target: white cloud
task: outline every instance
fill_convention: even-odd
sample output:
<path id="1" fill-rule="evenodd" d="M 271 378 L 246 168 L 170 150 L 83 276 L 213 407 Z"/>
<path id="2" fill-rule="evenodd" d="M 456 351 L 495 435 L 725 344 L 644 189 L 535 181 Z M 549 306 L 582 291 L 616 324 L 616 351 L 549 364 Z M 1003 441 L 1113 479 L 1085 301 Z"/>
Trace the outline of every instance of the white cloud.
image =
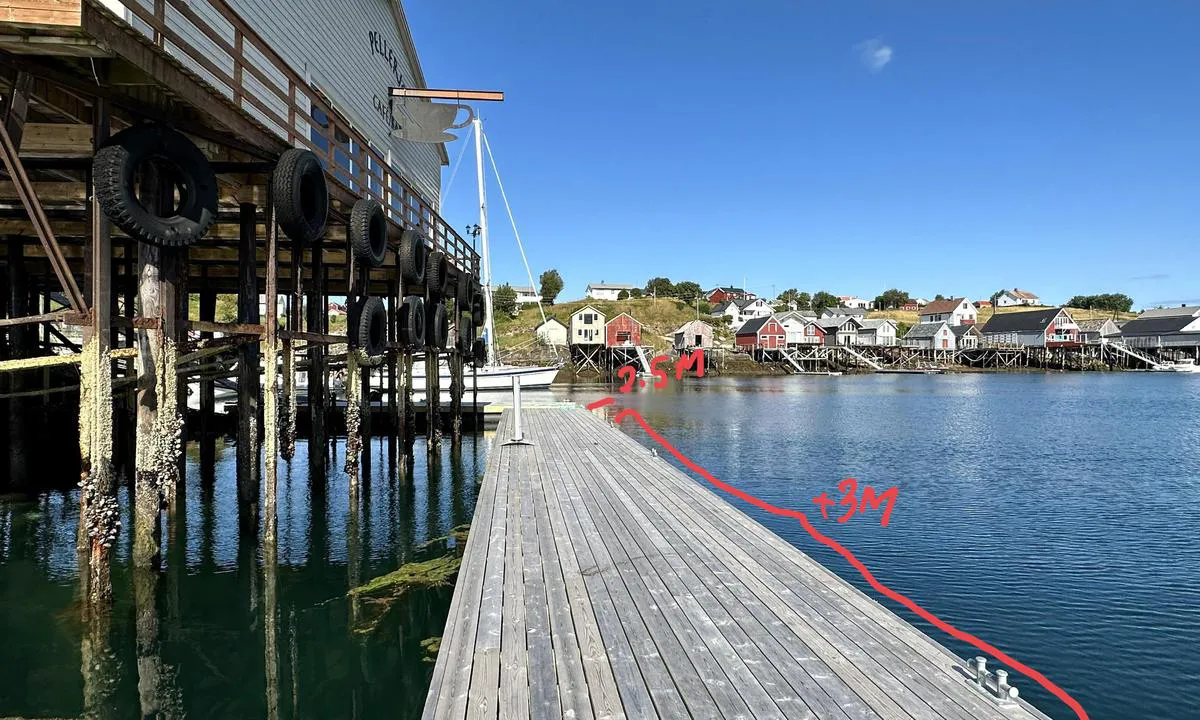
<path id="1" fill-rule="evenodd" d="M 855 46 L 859 54 L 861 62 L 870 73 L 880 73 L 885 66 L 891 62 L 893 55 L 893 50 L 891 46 L 882 43 L 878 38 L 862 42 Z"/>

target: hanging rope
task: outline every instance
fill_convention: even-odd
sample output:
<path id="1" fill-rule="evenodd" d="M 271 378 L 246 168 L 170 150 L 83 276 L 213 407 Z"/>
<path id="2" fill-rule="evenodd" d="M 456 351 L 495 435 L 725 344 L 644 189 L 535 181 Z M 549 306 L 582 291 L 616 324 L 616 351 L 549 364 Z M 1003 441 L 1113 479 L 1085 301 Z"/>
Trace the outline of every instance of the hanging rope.
<path id="1" fill-rule="evenodd" d="M 483 143 L 496 178 L 498 187 L 510 221 L 531 288 L 535 287 L 531 271 L 515 221 L 498 169 L 490 144 L 485 133 L 481 133 Z M 547 323 L 547 317 L 539 299 L 538 308 L 543 324 Z M 552 343 L 549 344 L 556 360 L 560 361 L 556 346 Z"/>

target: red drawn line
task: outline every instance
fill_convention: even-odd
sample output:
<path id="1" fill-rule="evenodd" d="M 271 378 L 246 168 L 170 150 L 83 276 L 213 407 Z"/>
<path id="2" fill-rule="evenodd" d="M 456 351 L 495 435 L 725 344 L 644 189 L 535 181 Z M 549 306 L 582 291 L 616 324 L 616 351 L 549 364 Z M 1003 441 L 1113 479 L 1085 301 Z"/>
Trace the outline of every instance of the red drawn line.
<path id="1" fill-rule="evenodd" d="M 849 550 L 835 540 L 824 535 L 813 526 L 803 512 L 774 506 L 732 486 L 716 478 L 705 469 L 688 458 L 652 429 L 639 413 L 632 409 L 622 409 L 613 420 L 619 422 L 626 417 L 633 417 L 647 434 L 688 468 L 702 476 L 716 487 L 742 500 L 774 514 L 799 520 L 803 528 L 818 542 L 832 549 L 845 558 L 867 581 L 874 589 L 892 600 L 903 605 L 941 630 L 962 641 L 966 642 L 1035 681 L 1058 698 L 1075 712 L 1079 720 L 1088 720 L 1088 715 L 1081 705 L 1064 690 L 1034 669 L 1018 661 L 992 645 L 947 623 L 906 596 L 891 589 L 877 580 L 866 566 Z M 587 408 L 602 407 L 615 402 L 612 397 L 591 404 Z"/>
<path id="2" fill-rule="evenodd" d="M 592 411 L 615 403 L 615 399 L 611 397 L 607 397 L 594 402 L 586 406 L 587 411 Z"/>

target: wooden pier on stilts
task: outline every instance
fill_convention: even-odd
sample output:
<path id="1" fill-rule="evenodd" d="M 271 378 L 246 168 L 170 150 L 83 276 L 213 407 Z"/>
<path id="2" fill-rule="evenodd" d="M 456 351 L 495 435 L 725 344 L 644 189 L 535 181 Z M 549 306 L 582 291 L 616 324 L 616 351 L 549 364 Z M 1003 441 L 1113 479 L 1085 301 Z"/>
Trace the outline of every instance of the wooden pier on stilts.
<path id="1" fill-rule="evenodd" d="M 981 688 L 970 665 L 609 423 L 577 406 L 525 409 L 521 423 L 524 443 L 512 443 L 514 412 L 505 410 L 489 459 L 424 712 L 426 718 L 502 717 L 573 718 L 657 717 L 1026 719 L 1047 717 L 1021 700 L 998 701 L 994 686 Z"/>

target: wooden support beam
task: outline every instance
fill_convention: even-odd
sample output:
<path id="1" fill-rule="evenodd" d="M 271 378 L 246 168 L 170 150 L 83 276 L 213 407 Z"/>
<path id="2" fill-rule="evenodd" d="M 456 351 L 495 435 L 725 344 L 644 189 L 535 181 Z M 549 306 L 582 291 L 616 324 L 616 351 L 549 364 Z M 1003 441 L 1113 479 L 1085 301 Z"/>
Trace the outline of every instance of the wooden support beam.
<path id="1" fill-rule="evenodd" d="M 394 87 L 389 89 L 392 97 L 454 100 L 461 101 L 465 100 L 486 101 L 503 101 L 505 94 L 501 91 L 460 90 L 446 89 L 411 88 Z"/>
<path id="2" fill-rule="evenodd" d="M 310 343 L 308 349 L 308 380 L 307 395 L 310 413 L 310 440 L 309 444 L 310 486 L 312 492 L 323 494 L 326 486 L 325 479 L 327 451 L 326 414 L 326 391 L 327 370 L 325 358 L 326 350 L 323 344 L 304 337 Z M 326 335 L 328 328 L 328 301 L 325 289 L 326 276 L 322 252 L 314 252 L 311 267 L 313 282 L 308 296 L 307 321 L 308 335 L 319 335 L 323 337 L 336 337 Z"/>
<path id="3" fill-rule="evenodd" d="M 276 547 L 277 531 L 277 463 L 279 455 L 279 412 L 278 356 L 279 350 L 278 325 L 278 228 L 275 208 L 269 205 L 268 214 L 265 308 L 267 315 L 264 319 L 266 327 L 263 344 L 264 382 L 264 417 L 263 440 L 265 493 L 264 504 L 264 546 L 273 553 Z"/>
<path id="4" fill-rule="evenodd" d="M 246 343 L 239 348 L 238 371 L 238 424 L 237 464 L 239 523 L 243 536 L 257 533 L 260 478 L 259 449 L 259 347 L 257 343 Z M 242 204 L 239 250 L 238 320 L 241 325 L 256 325 L 265 332 L 265 327 L 259 325 L 259 298 L 255 256 L 257 240 L 255 204 Z"/>
<path id="5" fill-rule="evenodd" d="M 16 74 L 12 85 L 4 99 L 1 118 L 5 129 L 12 142 L 14 148 L 20 151 L 23 139 L 33 77 L 31 73 L 19 69 Z"/>
<path id="6" fill-rule="evenodd" d="M 210 379 L 201 379 L 199 386 L 200 435 L 201 466 L 210 468 L 215 460 L 215 439 L 212 427 L 215 413 L 215 383 Z M 202 286 L 199 293 L 199 320 L 211 322 L 215 320 L 216 292 L 209 288 Z M 210 331 L 201 333 L 201 340 L 211 340 L 214 334 Z M 216 480 L 212 473 L 201 473 L 202 478 Z"/>

